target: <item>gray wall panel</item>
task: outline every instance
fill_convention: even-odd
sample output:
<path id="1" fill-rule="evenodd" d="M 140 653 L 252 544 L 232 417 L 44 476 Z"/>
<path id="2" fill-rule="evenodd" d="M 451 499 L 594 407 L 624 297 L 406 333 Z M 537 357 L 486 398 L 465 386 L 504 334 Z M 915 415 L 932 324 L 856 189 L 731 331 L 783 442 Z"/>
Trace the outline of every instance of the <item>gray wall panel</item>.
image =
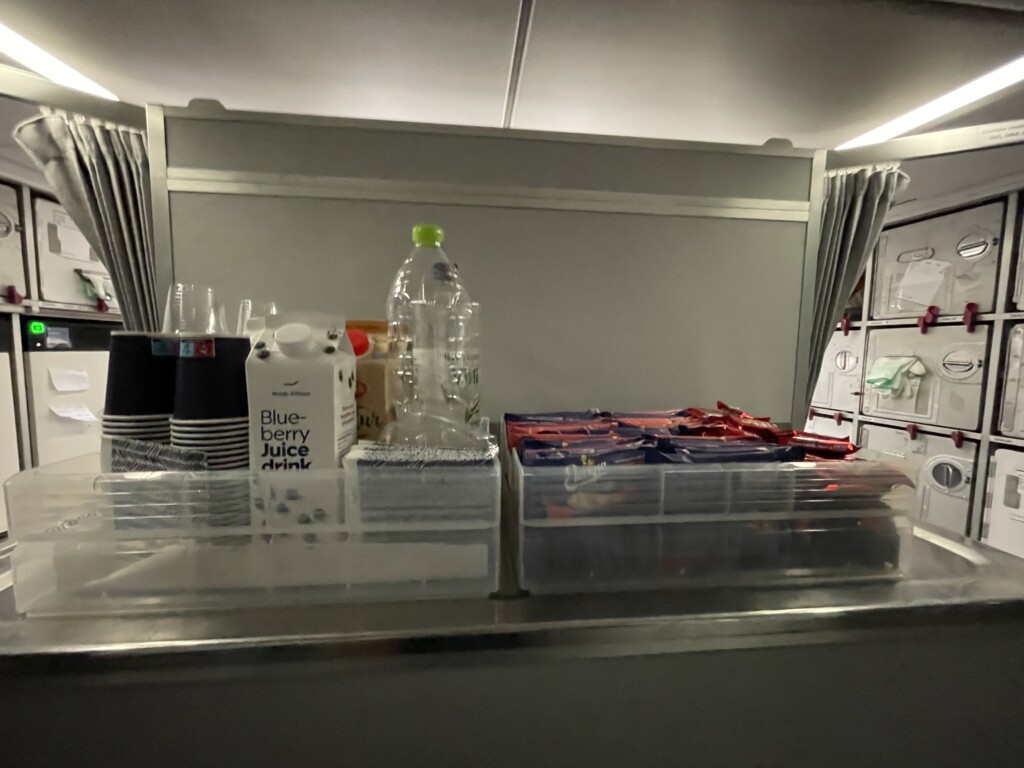
<path id="1" fill-rule="evenodd" d="M 167 126 L 168 166 L 267 174 L 292 174 L 520 187 L 654 193 L 691 196 L 755 198 L 806 201 L 808 197 L 811 159 L 718 151 L 681 151 L 677 148 L 625 146 L 567 141 L 484 137 L 414 131 L 343 128 L 337 126 L 207 120 L 169 120 Z"/>
<path id="2" fill-rule="evenodd" d="M 235 305 L 243 295 L 261 295 L 275 299 L 285 307 L 336 310 L 350 317 L 381 318 L 392 278 L 410 248 L 409 227 L 420 221 L 436 221 L 448 230 L 447 249 L 484 312 L 484 412 L 493 417 L 504 411 L 585 407 L 656 408 L 727 401 L 782 419 L 790 417 L 805 233 L 804 223 L 486 208 L 295 198 L 171 193 L 171 208 L 177 280 L 213 284 Z"/>

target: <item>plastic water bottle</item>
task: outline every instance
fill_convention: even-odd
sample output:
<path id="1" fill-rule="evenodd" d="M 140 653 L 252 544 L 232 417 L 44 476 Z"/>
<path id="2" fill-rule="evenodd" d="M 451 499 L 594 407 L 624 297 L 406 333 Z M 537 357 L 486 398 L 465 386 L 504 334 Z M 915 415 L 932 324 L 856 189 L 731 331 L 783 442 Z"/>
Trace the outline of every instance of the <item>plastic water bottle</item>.
<path id="1" fill-rule="evenodd" d="M 472 300 L 460 281 L 458 272 L 443 250 L 444 232 L 438 225 L 420 224 L 412 229 L 414 249 L 398 271 L 387 302 L 391 391 L 396 420 L 385 429 L 381 440 L 391 444 L 452 447 L 473 447 L 479 442 L 480 399 L 479 394 L 479 305 Z"/>

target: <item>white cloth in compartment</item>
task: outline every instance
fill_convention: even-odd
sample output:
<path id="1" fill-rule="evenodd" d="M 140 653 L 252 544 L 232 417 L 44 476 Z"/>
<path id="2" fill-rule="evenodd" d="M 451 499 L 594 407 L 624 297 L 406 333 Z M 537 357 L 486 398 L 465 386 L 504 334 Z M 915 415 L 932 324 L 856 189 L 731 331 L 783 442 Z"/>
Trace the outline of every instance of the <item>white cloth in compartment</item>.
<path id="1" fill-rule="evenodd" d="M 917 356 L 886 356 L 875 360 L 866 378 L 866 383 L 874 389 L 882 398 L 895 399 L 916 398 L 920 378 L 927 373 L 927 369 Z"/>

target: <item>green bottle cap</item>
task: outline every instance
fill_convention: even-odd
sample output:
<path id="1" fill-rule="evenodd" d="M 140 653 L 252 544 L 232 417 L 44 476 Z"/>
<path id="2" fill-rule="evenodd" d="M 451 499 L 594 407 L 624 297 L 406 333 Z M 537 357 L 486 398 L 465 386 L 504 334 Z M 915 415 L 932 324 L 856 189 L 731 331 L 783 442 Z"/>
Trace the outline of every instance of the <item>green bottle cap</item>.
<path id="1" fill-rule="evenodd" d="M 418 246 L 425 247 L 435 247 L 441 245 L 444 240 L 444 230 L 439 226 L 431 224 L 418 224 L 412 228 L 412 242 Z"/>

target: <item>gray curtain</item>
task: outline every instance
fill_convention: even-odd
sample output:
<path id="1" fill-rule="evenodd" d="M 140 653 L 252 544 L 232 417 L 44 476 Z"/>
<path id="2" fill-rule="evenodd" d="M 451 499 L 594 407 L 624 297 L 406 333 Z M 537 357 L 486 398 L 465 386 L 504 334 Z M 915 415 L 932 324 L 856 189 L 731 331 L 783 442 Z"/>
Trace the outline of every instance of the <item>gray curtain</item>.
<path id="1" fill-rule="evenodd" d="M 822 364 L 822 357 L 869 255 L 877 245 L 886 216 L 897 194 L 905 188 L 910 178 L 896 167 L 846 169 L 829 173 L 826 179 L 818 257 L 809 371 L 807 386 L 807 403 L 811 399 Z"/>
<path id="2" fill-rule="evenodd" d="M 131 331 L 159 331 L 153 243 L 148 151 L 144 134 L 139 130 L 54 110 L 20 124 L 13 136 L 40 168 L 57 197 L 109 271 L 126 326 Z"/>

